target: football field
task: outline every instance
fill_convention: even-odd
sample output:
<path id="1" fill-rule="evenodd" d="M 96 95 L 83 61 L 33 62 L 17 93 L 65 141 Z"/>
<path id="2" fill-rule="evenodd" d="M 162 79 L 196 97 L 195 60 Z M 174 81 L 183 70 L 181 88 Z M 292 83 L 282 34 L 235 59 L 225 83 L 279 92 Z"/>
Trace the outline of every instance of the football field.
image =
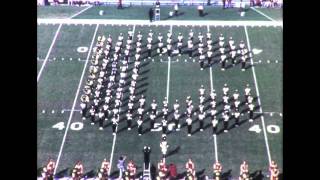
<path id="1" fill-rule="evenodd" d="M 222 100 L 222 89 L 225 82 L 230 88 L 231 93 L 237 88 L 242 96 L 246 84 L 250 85 L 256 106 L 254 122 L 249 122 L 246 113 L 241 117 L 241 123 L 240 127 L 234 127 L 232 119 L 228 134 L 223 132 L 223 122 L 218 125 L 218 135 L 212 136 L 210 116 L 205 119 L 205 130 L 201 133 L 198 128 L 198 122 L 194 121 L 192 136 L 188 138 L 185 117 L 181 119 L 182 126 L 181 131 L 173 131 L 169 133 L 167 138 L 169 146 L 167 164 L 173 163 L 177 165 L 178 171 L 182 178 L 186 170 L 184 166 L 189 157 L 195 162 L 197 174 L 199 178 L 206 176 L 212 179 L 212 165 L 218 159 L 223 167 L 224 176 L 238 177 L 240 165 L 244 159 L 248 162 L 250 173 L 254 176 L 260 171 L 267 174 L 270 161 L 275 159 L 282 173 L 282 66 L 282 26 L 251 25 L 195 24 L 179 24 L 178 18 L 175 23 L 147 24 L 147 20 L 143 24 L 121 23 L 94 23 L 63 23 L 38 23 L 37 27 L 38 39 L 37 63 L 38 75 L 38 108 L 37 117 L 38 153 L 37 164 L 39 168 L 45 164 L 50 156 L 57 161 L 56 176 L 70 176 L 70 171 L 77 160 L 81 160 L 88 177 L 95 176 L 104 157 L 111 161 L 111 176 L 118 177 L 117 160 L 121 155 L 126 155 L 128 160 L 133 160 L 138 166 L 138 173 L 142 174 L 143 156 L 142 150 L 145 145 L 152 147 L 151 162 L 155 167 L 161 158 L 161 153 L 159 145 L 161 137 L 161 131 L 150 131 L 148 115 L 144 121 L 144 132 L 142 136 L 138 136 L 136 125 L 130 132 L 126 128 L 125 113 L 121 114 L 117 135 L 113 137 L 110 120 L 105 126 L 104 131 L 99 131 L 97 125 L 91 126 L 90 122 L 81 120 L 80 107 L 80 97 L 88 75 L 88 70 L 93 53 L 92 49 L 96 44 L 98 36 L 111 35 L 113 39 L 117 39 L 119 33 L 123 33 L 126 41 L 128 29 L 134 29 L 134 43 L 138 31 L 143 35 L 142 52 L 146 51 L 146 37 L 150 29 L 157 35 L 160 31 L 166 40 L 167 31 L 172 31 L 174 43 L 179 32 L 186 38 L 191 28 L 196 36 L 200 31 L 203 35 L 210 31 L 215 42 L 214 49 L 218 47 L 217 40 L 221 33 L 227 40 L 231 35 L 238 45 L 241 39 L 254 54 L 246 70 L 241 72 L 240 64 L 233 66 L 228 66 L 225 71 L 221 71 L 219 62 L 201 71 L 198 61 L 198 57 L 189 58 L 187 54 L 170 58 L 166 55 L 158 56 L 154 50 L 152 59 L 144 58 L 148 54 L 143 53 L 141 73 L 138 78 L 137 87 L 137 96 L 143 94 L 146 98 L 146 106 L 150 105 L 153 98 L 161 105 L 164 97 L 168 98 L 170 111 L 176 99 L 180 102 L 181 110 L 185 111 L 185 98 L 190 95 L 196 108 L 199 103 L 198 90 L 202 84 L 206 90 L 206 98 L 209 99 L 210 90 L 215 89 L 218 95 L 218 102 Z M 90 8 L 78 16 L 81 22 L 81 15 L 89 17 L 94 8 Z M 267 18 L 257 13 L 257 20 L 262 20 L 269 22 Z M 217 109 L 222 111 L 223 105 L 219 104 Z M 244 104 L 239 110 L 246 112 Z M 124 104 L 122 111 L 127 112 Z M 161 122 L 160 116 L 156 121 Z M 209 100 L 205 105 L 209 107 Z M 129 69 L 133 67 L 131 63 Z M 173 117 L 172 113 L 169 118 Z"/>

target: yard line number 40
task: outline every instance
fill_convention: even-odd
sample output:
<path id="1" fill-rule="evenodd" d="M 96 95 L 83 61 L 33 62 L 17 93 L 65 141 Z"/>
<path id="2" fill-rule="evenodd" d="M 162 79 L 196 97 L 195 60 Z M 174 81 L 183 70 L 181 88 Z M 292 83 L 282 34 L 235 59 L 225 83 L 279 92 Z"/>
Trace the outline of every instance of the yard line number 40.
<path id="1" fill-rule="evenodd" d="M 72 130 L 79 131 L 79 130 L 83 129 L 83 123 L 81 122 L 73 122 L 75 123 L 71 123 L 70 128 Z M 52 126 L 52 128 L 55 128 L 59 130 L 63 130 L 65 127 L 64 122 L 60 122 Z"/>
<path id="2" fill-rule="evenodd" d="M 266 129 L 268 133 L 275 134 L 279 133 L 280 131 L 280 127 L 276 125 L 268 125 Z M 249 131 L 256 132 L 256 133 L 260 133 L 262 130 L 258 124 L 256 124 L 249 128 Z"/>

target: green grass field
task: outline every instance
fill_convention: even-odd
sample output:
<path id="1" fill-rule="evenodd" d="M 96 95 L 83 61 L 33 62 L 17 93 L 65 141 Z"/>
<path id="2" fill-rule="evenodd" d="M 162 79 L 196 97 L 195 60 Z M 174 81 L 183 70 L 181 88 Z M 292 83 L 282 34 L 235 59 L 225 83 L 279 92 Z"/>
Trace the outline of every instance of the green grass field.
<path id="1" fill-rule="evenodd" d="M 63 25 L 56 40 L 38 85 L 38 167 L 44 165 L 48 157 L 57 158 L 65 130 L 60 130 L 51 127 L 60 122 L 64 122 L 65 127 L 69 119 L 70 113 L 87 54 L 77 52 L 76 48 L 82 46 L 89 47 L 97 25 Z M 266 126 L 275 125 L 280 128 L 280 133 L 267 133 L 271 156 L 279 165 L 282 170 L 282 116 L 278 116 L 282 111 L 282 29 L 271 27 L 251 27 L 247 29 L 252 48 L 263 49 L 261 53 L 254 56 L 255 68 L 262 106 L 265 112 L 275 112 L 272 116 L 268 113 L 264 114 Z M 259 170 L 268 171 L 268 157 L 263 132 L 258 133 L 247 130 L 254 125 L 259 125 L 262 130 L 260 116 L 253 123 L 245 122 L 240 127 L 231 129 L 228 133 L 220 133 L 217 137 L 217 149 L 219 160 L 222 164 L 225 172 L 232 169 L 231 174 L 236 177 L 239 173 L 239 165 L 244 159 L 249 162 L 250 173 Z M 97 169 L 104 157 L 110 158 L 113 140 L 111 133 L 111 126 L 106 127 L 103 131 L 98 131 L 98 126 L 91 126 L 89 122 L 84 122 L 81 130 L 68 130 L 57 172 L 71 168 L 78 159 L 83 161 L 86 172 Z M 204 170 L 204 174 L 211 177 L 212 171 L 212 165 L 215 159 L 214 142 L 211 132 L 211 128 L 207 128 L 204 132 L 194 132 L 192 137 L 186 137 L 186 126 L 179 132 L 173 132 L 168 135 L 169 152 L 177 150 L 166 159 L 168 163 L 172 162 L 177 164 L 179 174 L 185 171 L 184 164 L 190 156 L 195 162 L 197 171 Z M 191 95 L 196 107 L 198 103 L 198 88 L 203 84 L 208 93 L 210 89 L 210 68 L 200 71 L 198 63 L 191 60 L 185 55 L 173 57 L 170 65 L 169 102 L 172 108 L 175 99 L 180 100 L 183 110 L 185 97 Z M 135 128 L 131 131 L 123 130 L 117 134 L 113 157 L 112 172 L 116 171 L 116 160 L 122 155 L 127 155 L 128 159 L 134 160 L 139 166 L 138 172 L 142 172 L 143 155 L 141 151 L 144 145 L 149 145 L 152 149 L 151 159 L 154 166 L 161 158 L 159 143 L 161 132 L 146 132 L 142 137 L 137 136 L 137 129 Z M 160 103 L 166 95 L 167 87 L 168 59 L 166 55 L 161 57 L 156 56 L 151 60 L 146 60 L 142 69 L 143 74 L 139 76 L 138 91 L 143 92 L 149 105 L 153 97 Z M 212 79 L 213 87 L 221 96 L 223 84 L 227 82 L 232 90 L 237 89 L 242 90 L 248 82 L 254 90 L 253 74 L 251 68 L 243 73 L 238 66 L 228 69 L 223 73 L 217 63 L 212 69 Z M 38 67 L 41 66 L 57 27 L 52 25 L 38 25 Z M 216 38 L 221 32 L 227 37 L 232 36 L 238 42 L 247 38 L 243 27 L 213 27 L 208 27 Z M 130 26 L 120 26 L 100 25 L 97 32 L 97 36 L 111 34 L 114 38 L 122 31 L 125 35 Z M 172 30 L 175 35 L 180 32 L 185 35 L 191 27 L 195 32 L 207 33 L 208 28 L 205 26 L 183 27 L 173 26 Z M 140 31 L 144 33 L 152 29 L 155 33 L 168 31 L 171 26 L 135 26 L 135 32 Z M 80 113 L 76 110 L 71 118 L 71 123 L 82 122 Z M 119 131 L 126 126 L 125 121 L 119 124 Z M 80 109 L 77 97 L 75 109 Z M 207 117 L 205 125 L 211 123 Z M 194 131 L 199 126 L 195 122 Z M 146 123 L 146 129 L 150 123 Z M 248 118 L 244 116 L 241 120 Z"/>
<path id="2" fill-rule="evenodd" d="M 142 172 L 143 155 L 142 150 L 145 145 L 152 147 L 151 163 L 156 166 L 162 156 L 159 145 L 162 132 L 152 132 L 148 130 L 149 124 L 147 115 L 144 124 L 144 134 L 138 137 L 137 126 L 130 131 L 126 131 L 125 113 L 119 118 L 124 120 L 119 124 L 116 139 L 112 135 L 110 120 L 106 125 L 103 131 L 99 131 L 97 125 L 91 126 L 90 122 L 81 120 L 80 107 L 80 96 L 88 74 L 87 57 L 91 57 L 90 48 L 92 40 L 95 46 L 98 35 L 112 36 L 115 40 L 121 32 L 127 37 L 127 30 L 135 28 L 135 36 L 139 30 L 143 35 L 142 52 L 146 50 L 146 38 L 150 28 L 155 32 L 154 36 L 160 32 L 166 37 L 166 33 L 172 28 L 173 36 L 175 42 L 180 31 L 186 39 L 191 28 L 196 35 L 201 31 L 204 35 L 209 30 L 216 41 L 221 32 L 226 38 L 232 36 L 236 44 L 243 40 L 254 49 L 261 52 L 253 55 L 253 66 L 242 72 L 239 65 L 229 68 L 225 71 L 220 71 L 220 64 L 214 64 L 212 68 L 207 67 L 201 72 L 198 62 L 198 56 L 190 59 L 187 54 L 172 57 L 169 63 L 167 54 L 160 57 L 154 50 L 152 59 L 145 59 L 143 54 L 142 66 L 137 85 L 137 94 L 145 94 L 147 107 L 151 104 L 152 99 L 157 99 L 160 108 L 164 98 L 168 93 L 170 111 L 176 98 L 180 101 L 181 111 L 185 110 L 185 98 L 190 95 L 196 108 L 199 104 L 198 93 L 199 86 L 204 85 L 207 98 L 212 87 L 218 92 L 218 101 L 222 101 L 222 88 L 225 83 L 229 85 L 231 93 L 237 88 L 242 95 L 246 83 L 251 85 L 253 96 L 257 95 L 255 84 L 259 89 L 263 118 L 257 108 L 254 122 L 249 124 L 247 115 L 241 116 L 242 124 L 238 127 L 231 126 L 228 133 L 219 132 L 215 139 L 212 135 L 210 116 L 205 119 L 205 129 L 202 133 L 198 129 L 198 122 L 194 123 L 191 137 L 187 137 L 187 129 L 184 125 L 180 131 L 168 133 L 169 155 L 166 159 L 167 164 L 173 163 L 177 165 L 179 175 L 185 172 L 184 166 L 188 158 L 193 158 L 199 177 L 205 175 L 212 179 L 212 166 L 216 158 L 222 163 L 224 174 L 237 178 L 239 174 L 239 168 L 242 161 L 246 160 L 249 165 L 249 171 L 253 174 L 261 170 L 266 175 L 268 171 L 268 152 L 263 127 L 264 122 L 271 159 L 277 162 L 282 173 L 282 103 L 282 62 L 282 37 L 283 31 L 282 27 L 273 27 L 257 26 L 253 27 L 235 26 L 202 26 L 136 25 L 87 25 L 63 24 L 56 38 L 54 38 L 59 26 L 58 24 L 37 24 L 37 63 L 38 75 L 42 66 L 44 65 L 38 84 L 37 103 L 37 168 L 44 166 L 50 156 L 56 161 L 60 153 L 60 159 L 57 169 L 57 176 L 70 176 L 69 172 L 77 160 L 82 160 L 86 173 L 96 172 L 104 158 L 113 159 L 111 173 L 113 177 L 117 176 L 117 159 L 122 155 L 126 155 L 129 160 L 134 160 L 138 167 L 138 173 Z M 180 7 L 180 11 L 185 13 L 177 17 L 173 17 L 172 20 L 241 20 L 270 21 L 250 8 L 245 17 L 241 18 L 236 9 L 223 10 L 219 8 L 211 8 L 206 16 L 202 18 L 198 17 L 195 7 Z M 74 18 L 83 19 L 147 19 L 148 6 L 140 7 L 135 6 L 119 10 L 114 7 L 99 6 L 90 8 Z M 38 18 L 69 18 L 86 7 L 38 7 Z M 258 10 L 277 20 L 281 20 L 282 9 L 265 9 L 259 8 Z M 165 17 L 171 9 L 163 7 L 162 12 Z M 98 13 L 102 8 L 107 14 L 99 17 Z M 89 49 L 83 52 L 77 51 L 80 46 Z M 218 126 L 218 132 L 224 127 L 221 122 Z M 254 127 L 262 131 L 248 131 Z M 185 124 L 185 118 L 181 118 L 181 124 Z M 161 123 L 161 118 L 157 118 L 157 122 Z M 259 104 L 256 98 L 254 104 Z M 121 110 L 126 111 L 125 105 Z M 218 110 L 223 108 L 220 104 Z M 210 106 L 208 101 L 205 105 Z M 129 68 L 133 67 L 132 63 Z"/>
<path id="3" fill-rule="evenodd" d="M 40 18 L 67 18 L 72 16 L 72 15 L 77 13 L 86 8 L 87 7 L 69 6 L 38 6 L 37 9 L 37 17 Z"/>

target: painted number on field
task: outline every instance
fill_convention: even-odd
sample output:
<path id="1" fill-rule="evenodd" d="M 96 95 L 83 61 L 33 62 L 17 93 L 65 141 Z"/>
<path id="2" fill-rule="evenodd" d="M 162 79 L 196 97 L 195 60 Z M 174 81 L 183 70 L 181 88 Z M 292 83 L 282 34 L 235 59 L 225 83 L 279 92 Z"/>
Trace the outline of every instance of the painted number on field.
<path id="1" fill-rule="evenodd" d="M 266 127 L 268 133 L 275 134 L 280 132 L 280 127 L 276 125 L 268 125 L 267 128 Z M 259 125 L 254 125 L 248 129 L 250 130 L 248 131 L 257 132 L 255 133 L 260 133 L 262 130 Z"/>
<path id="2" fill-rule="evenodd" d="M 70 127 L 71 130 L 79 131 L 80 130 L 83 128 L 83 123 L 81 122 L 75 122 L 71 124 Z M 63 130 L 65 127 L 64 122 L 60 122 L 52 126 L 52 128 L 55 128 L 59 130 Z"/>
<path id="3" fill-rule="evenodd" d="M 273 125 L 268 125 L 267 127 L 267 131 L 270 133 L 279 133 L 280 131 L 280 130 L 279 126 Z"/>
<path id="4" fill-rule="evenodd" d="M 88 47 L 78 47 L 77 50 L 77 52 L 82 53 L 84 53 L 88 51 Z"/>
<path id="5" fill-rule="evenodd" d="M 82 129 L 83 127 L 83 123 L 81 122 L 75 122 L 71 124 L 70 129 L 73 130 L 77 131 Z"/>

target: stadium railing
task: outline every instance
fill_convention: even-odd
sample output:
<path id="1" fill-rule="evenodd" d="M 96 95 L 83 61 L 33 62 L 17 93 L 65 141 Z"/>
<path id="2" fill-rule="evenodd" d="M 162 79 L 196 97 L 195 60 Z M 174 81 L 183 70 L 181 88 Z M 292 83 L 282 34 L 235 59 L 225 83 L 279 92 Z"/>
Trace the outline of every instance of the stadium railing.
<path id="1" fill-rule="evenodd" d="M 76 5 L 76 3 L 81 2 L 83 6 L 84 5 L 118 5 L 119 1 L 120 0 L 48 0 L 49 4 L 54 5 Z M 180 5 L 184 6 L 193 5 L 209 5 L 207 0 L 161 0 L 161 6 L 166 6 L 173 5 L 177 3 Z M 122 0 L 122 5 L 125 6 L 146 5 L 155 5 L 156 0 Z M 223 5 L 222 0 L 210 0 L 210 6 L 221 6 Z M 240 0 L 233 0 L 231 4 L 231 5 L 236 7 L 240 5 Z M 249 5 L 249 0 L 245 0 L 242 2 Z M 44 1 L 42 0 L 38 0 L 38 5 L 40 1 Z"/>

